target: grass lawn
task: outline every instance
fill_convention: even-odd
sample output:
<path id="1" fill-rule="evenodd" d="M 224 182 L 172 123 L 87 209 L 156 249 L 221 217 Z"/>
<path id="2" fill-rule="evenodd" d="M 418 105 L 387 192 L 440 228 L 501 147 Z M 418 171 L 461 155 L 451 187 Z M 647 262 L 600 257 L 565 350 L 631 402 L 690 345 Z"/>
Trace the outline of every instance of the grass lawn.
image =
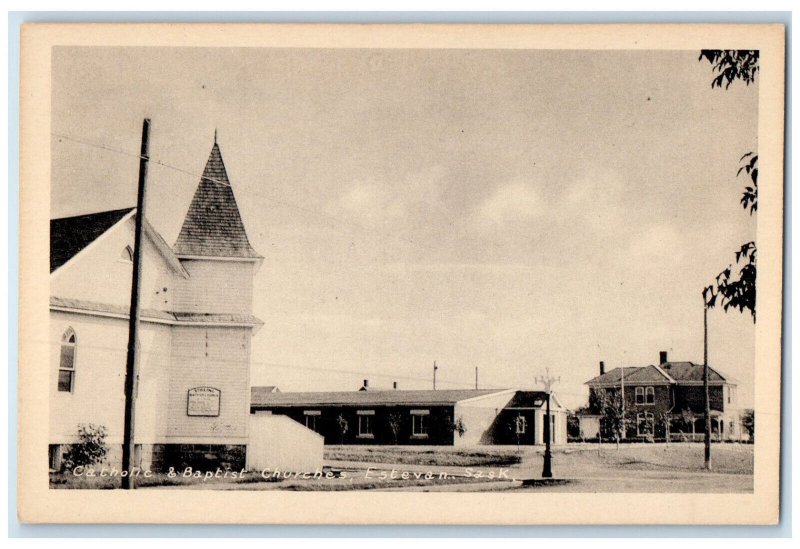
<path id="1" fill-rule="evenodd" d="M 521 463 L 525 450 L 519 450 L 515 447 L 498 447 L 486 446 L 474 448 L 458 448 L 450 446 L 433 447 L 413 446 L 325 446 L 324 458 L 327 461 L 346 461 L 380 463 L 403 464 L 430 466 L 455 466 L 472 467 L 507 466 Z"/>
<path id="2" fill-rule="evenodd" d="M 616 471 L 704 471 L 703 444 L 694 443 L 646 444 L 642 443 L 622 444 L 618 448 L 613 444 L 593 444 L 583 443 L 554 447 L 552 451 L 554 463 L 574 477 L 596 472 L 604 474 Z M 484 446 L 472 448 L 460 448 L 449 446 L 426 447 L 422 446 L 325 446 L 325 461 L 359 462 L 427 466 L 493 467 L 511 466 L 516 467 L 536 466 L 541 463 L 544 447 Z M 753 445 L 735 444 L 712 444 L 712 472 L 735 474 L 752 474 L 754 465 Z"/>
<path id="3" fill-rule="evenodd" d="M 588 444 L 562 447 L 554 451 L 554 462 L 574 476 L 585 476 L 590 473 L 607 474 L 613 472 L 647 471 L 656 472 L 705 472 L 704 463 L 704 448 L 702 444 L 689 443 L 668 444 L 620 444 L 618 451 L 613 444 L 600 445 Z M 754 454 L 752 445 L 726 444 L 713 444 L 711 450 L 711 464 L 713 473 L 752 475 L 754 470 Z"/>

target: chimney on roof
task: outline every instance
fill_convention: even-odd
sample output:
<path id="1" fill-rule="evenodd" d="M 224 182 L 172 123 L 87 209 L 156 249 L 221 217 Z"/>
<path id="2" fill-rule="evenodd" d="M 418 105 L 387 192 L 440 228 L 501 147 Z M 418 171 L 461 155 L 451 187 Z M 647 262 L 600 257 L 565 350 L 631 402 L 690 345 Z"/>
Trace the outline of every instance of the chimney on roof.
<path id="1" fill-rule="evenodd" d="M 604 361 L 600 361 L 599 364 L 600 375 L 603 375 L 605 372 L 605 366 Z"/>
<path id="2" fill-rule="evenodd" d="M 659 356 L 659 366 L 668 362 L 668 355 L 667 351 L 660 351 Z"/>
<path id="3" fill-rule="evenodd" d="M 367 391 L 368 389 L 368 379 L 364 379 L 363 382 L 363 386 L 358 390 L 361 391 Z"/>
<path id="4" fill-rule="evenodd" d="M 393 383 L 393 389 L 396 390 L 397 390 L 397 383 L 395 380 Z"/>

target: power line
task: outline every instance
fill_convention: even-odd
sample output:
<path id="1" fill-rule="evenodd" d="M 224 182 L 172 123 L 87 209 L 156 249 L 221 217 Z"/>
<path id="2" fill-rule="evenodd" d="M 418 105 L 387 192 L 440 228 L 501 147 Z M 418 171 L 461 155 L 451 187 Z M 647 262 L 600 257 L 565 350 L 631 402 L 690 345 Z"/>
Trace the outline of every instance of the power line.
<path id="1" fill-rule="evenodd" d="M 329 373 L 335 373 L 362 376 L 368 376 L 398 380 L 431 383 L 429 378 L 416 377 L 355 370 L 306 366 L 302 366 L 295 364 L 278 363 L 253 360 L 240 360 L 218 357 L 208 357 L 203 354 L 194 355 L 178 353 L 166 353 L 149 350 L 140 350 L 140 354 L 155 356 L 165 359 L 175 357 L 193 360 L 204 359 L 208 358 L 210 362 L 236 364 L 248 363 L 254 365 L 277 368 Z M 78 346 L 90 349 L 124 353 L 124 350 L 114 347 L 79 343 Z M 471 382 L 446 379 L 438 381 L 451 385 L 462 385 L 468 387 L 472 386 Z M 60 346 L 59 342 L 47 340 L 29 340 L 39 343 L 48 344 L 54 346 Z M 509 388 L 496 386 L 487 386 L 483 388 L 500 390 Z"/>
<path id="2" fill-rule="evenodd" d="M 294 364 L 270 362 L 255 360 L 241 360 L 212 357 L 207 357 L 203 354 L 167 353 L 149 350 L 140 350 L 141 354 L 153 355 L 166 359 L 177 357 L 187 359 L 201 359 L 210 358 L 210 361 L 223 363 L 238 364 L 245 362 L 254 365 L 267 367 L 329 373 L 336 373 L 361 376 L 368 376 L 407 381 L 416 381 L 429 384 L 430 378 L 385 374 L 363 370 L 353 370 L 321 367 L 305 366 Z M 91 349 L 123 353 L 125 351 L 116 347 L 97 345 L 83 343 L 79 346 Z M 437 383 L 473 387 L 473 383 L 465 381 L 457 381 L 450 379 L 437 377 Z M 50 345 L 54 347 L 61 346 L 59 341 L 31 339 L 32 342 Z M 500 390 L 509 388 L 508 386 L 486 385 L 482 383 L 480 389 Z M 587 393 L 578 393 L 559 390 L 555 394 L 585 397 Z M 537 377 L 536 383 L 540 382 Z"/>
<path id="3" fill-rule="evenodd" d="M 291 208 L 335 222 L 354 226 L 369 235 L 377 235 L 402 241 L 430 250 L 446 251 L 440 247 L 427 245 L 410 238 L 374 230 L 368 228 L 355 221 L 344 219 L 316 210 L 269 196 L 256 191 L 250 190 L 248 192 L 279 205 Z M 229 183 L 175 166 L 162 161 L 150 158 L 150 163 L 223 186 L 233 188 Z M 118 149 L 57 133 L 51 133 L 52 136 L 84 145 L 135 158 L 141 158 L 139 155 Z"/>

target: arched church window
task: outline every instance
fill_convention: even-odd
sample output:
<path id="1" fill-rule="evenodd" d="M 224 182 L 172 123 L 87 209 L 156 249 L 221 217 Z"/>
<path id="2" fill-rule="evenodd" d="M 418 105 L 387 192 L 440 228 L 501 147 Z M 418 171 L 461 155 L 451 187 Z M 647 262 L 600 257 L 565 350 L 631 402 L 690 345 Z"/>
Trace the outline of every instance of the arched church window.
<path id="1" fill-rule="evenodd" d="M 58 379 L 58 392 L 72 392 L 74 388 L 76 348 L 77 343 L 76 334 L 70 326 L 61 337 Z"/>

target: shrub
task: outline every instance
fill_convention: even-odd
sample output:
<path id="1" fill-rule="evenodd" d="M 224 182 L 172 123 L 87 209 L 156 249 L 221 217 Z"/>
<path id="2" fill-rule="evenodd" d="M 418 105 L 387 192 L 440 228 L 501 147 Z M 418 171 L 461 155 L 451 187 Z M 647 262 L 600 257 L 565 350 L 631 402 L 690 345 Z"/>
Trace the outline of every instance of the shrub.
<path id="1" fill-rule="evenodd" d="M 456 419 L 453 427 L 455 432 L 460 436 L 458 437 L 463 437 L 467 430 L 467 429 L 462 417 Z"/>
<path id="2" fill-rule="evenodd" d="M 108 452 L 108 448 L 105 442 L 107 432 L 105 427 L 101 425 L 89 424 L 80 424 L 78 427 L 78 436 L 79 442 L 71 445 L 65 457 L 63 464 L 64 469 L 69 470 L 79 466 L 90 466 L 102 461 Z"/>
<path id="3" fill-rule="evenodd" d="M 346 419 L 343 414 L 339 414 L 336 419 L 337 424 L 340 436 L 340 443 L 344 444 L 345 437 L 349 429 L 349 425 Z"/>
<path id="4" fill-rule="evenodd" d="M 743 429 L 746 431 L 749 436 L 748 442 L 754 443 L 755 433 L 755 424 L 754 411 L 751 409 L 744 409 L 742 413 L 741 421 Z"/>

